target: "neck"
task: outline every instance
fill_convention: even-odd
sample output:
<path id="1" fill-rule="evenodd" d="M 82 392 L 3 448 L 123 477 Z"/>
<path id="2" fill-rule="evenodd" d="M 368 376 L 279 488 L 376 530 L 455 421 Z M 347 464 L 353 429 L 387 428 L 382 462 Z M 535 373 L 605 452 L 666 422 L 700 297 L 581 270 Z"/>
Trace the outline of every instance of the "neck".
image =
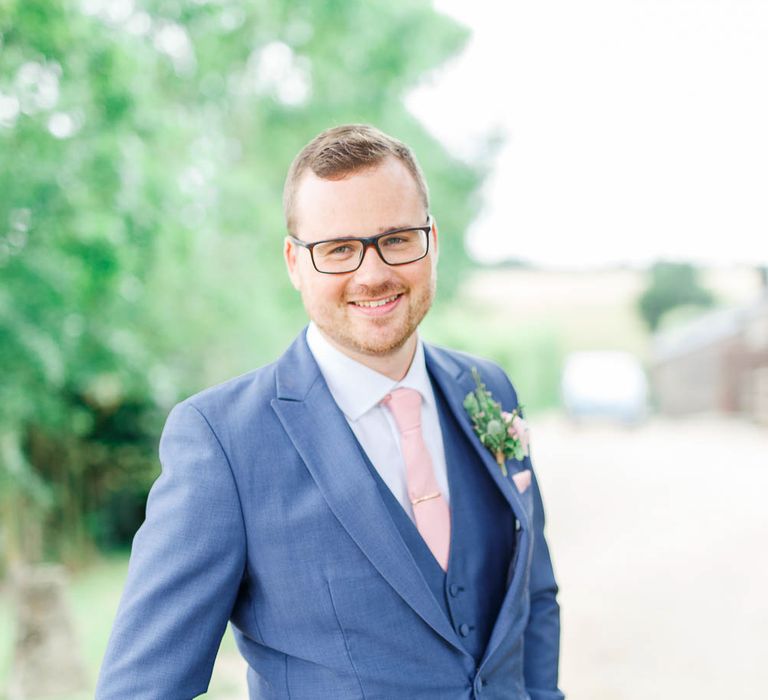
<path id="1" fill-rule="evenodd" d="M 407 373 L 413 360 L 417 345 L 417 335 L 415 331 L 402 346 L 384 355 L 374 355 L 349 349 L 338 344 L 321 330 L 323 337 L 335 348 L 352 359 L 385 376 L 397 381 L 401 380 Z"/>

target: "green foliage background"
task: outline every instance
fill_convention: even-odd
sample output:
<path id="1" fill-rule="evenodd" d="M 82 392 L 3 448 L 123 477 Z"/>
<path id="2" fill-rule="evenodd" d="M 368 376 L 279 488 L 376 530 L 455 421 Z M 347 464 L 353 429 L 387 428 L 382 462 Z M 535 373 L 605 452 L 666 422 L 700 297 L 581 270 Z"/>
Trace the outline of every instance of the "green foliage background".
<path id="1" fill-rule="evenodd" d="M 225 0 L 139 0 L 135 4 L 90 0 L 0 0 L 0 367 L 0 569 L 22 559 L 63 558 L 76 561 L 96 545 L 112 547 L 127 543 L 143 514 L 143 500 L 158 469 L 155 443 L 170 405 L 191 392 L 274 359 L 305 321 L 300 303 L 282 268 L 282 180 L 292 157 L 316 132 L 340 122 L 371 122 L 409 143 L 418 154 L 431 186 L 433 207 L 441 223 L 441 296 L 449 295 L 467 261 L 462 234 L 476 209 L 483 165 L 455 161 L 402 106 L 406 91 L 459 50 L 468 36 L 462 27 L 434 12 L 427 0 L 260 2 Z"/>

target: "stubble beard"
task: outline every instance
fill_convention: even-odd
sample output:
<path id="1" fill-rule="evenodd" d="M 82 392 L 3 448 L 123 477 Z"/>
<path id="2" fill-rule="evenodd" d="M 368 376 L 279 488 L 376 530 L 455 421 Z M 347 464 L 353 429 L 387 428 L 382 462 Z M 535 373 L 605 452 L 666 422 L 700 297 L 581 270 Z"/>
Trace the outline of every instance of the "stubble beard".
<path id="1" fill-rule="evenodd" d="M 372 337 L 368 342 L 362 331 L 357 333 L 349 332 L 350 323 L 335 323 L 333 318 L 315 319 L 315 323 L 321 331 L 338 345 L 363 355 L 380 357 L 390 355 L 403 347 L 413 334 L 433 303 L 436 289 L 436 281 L 433 277 L 431 282 L 418 297 L 408 297 L 409 303 L 406 316 L 402 324 L 400 332 L 396 332 L 389 338 L 376 341 Z M 388 286 L 365 291 L 361 296 L 372 298 L 379 298 L 404 291 Z M 387 318 L 377 319 L 375 317 L 368 320 L 374 325 L 385 326 L 392 322 Z"/>

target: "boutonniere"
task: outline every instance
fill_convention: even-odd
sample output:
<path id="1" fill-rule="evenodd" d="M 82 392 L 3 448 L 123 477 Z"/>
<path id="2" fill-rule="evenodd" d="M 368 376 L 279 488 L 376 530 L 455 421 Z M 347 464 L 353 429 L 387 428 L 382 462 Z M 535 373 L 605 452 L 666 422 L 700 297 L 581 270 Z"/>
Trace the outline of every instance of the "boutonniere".
<path id="1" fill-rule="evenodd" d="M 476 390 L 469 393 L 464 400 L 463 405 L 472 421 L 474 431 L 484 446 L 491 452 L 505 477 L 507 476 L 505 460 L 511 458 L 522 460 L 528 453 L 528 429 L 519 412 L 522 407 L 515 408 L 512 412 L 503 411 L 500 404 L 492 396 L 483 383 L 477 370 L 473 366 L 472 374 L 477 386 Z"/>

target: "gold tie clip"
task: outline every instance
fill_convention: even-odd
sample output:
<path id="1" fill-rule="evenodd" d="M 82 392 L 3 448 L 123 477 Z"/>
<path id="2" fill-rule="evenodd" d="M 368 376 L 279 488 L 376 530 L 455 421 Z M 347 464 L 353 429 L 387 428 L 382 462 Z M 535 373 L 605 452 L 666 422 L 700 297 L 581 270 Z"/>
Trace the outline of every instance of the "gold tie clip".
<path id="1" fill-rule="evenodd" d="M 423 496 L 416 499 L 411 499 L 411 504 L 414 505 L 435 498 L 439 497 L 441 494 L 439 491 L 434 493 Z"/>

